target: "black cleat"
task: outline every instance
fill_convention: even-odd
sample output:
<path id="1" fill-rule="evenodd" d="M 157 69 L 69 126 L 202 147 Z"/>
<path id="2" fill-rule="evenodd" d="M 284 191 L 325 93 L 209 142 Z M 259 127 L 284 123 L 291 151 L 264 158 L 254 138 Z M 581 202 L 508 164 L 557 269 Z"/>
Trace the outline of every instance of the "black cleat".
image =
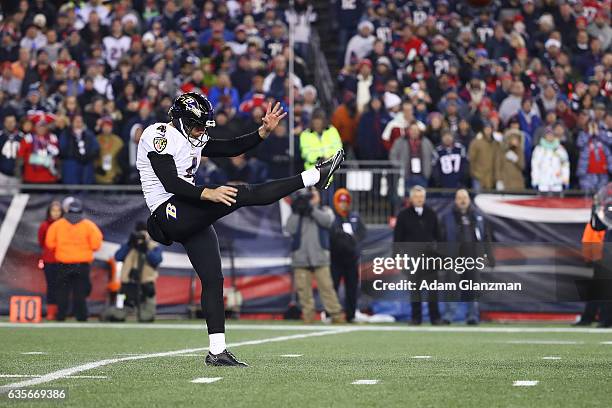
<path id="1" fill-rule="evenodd" d="M 331 183 L 331 179 L 334 172 L 338 169 L 345 158 L 345 153 L 343 149 L 340 149 L 334 156 L 329 159 L 325 161 L 320 160 L 315 164 L 315 168 L 319 169 L 320 174 L 320 178 L 319 182 L 315 184 L 315 187 L 319 189 L 327 189 Z"/>
<path id="2" fill-rule="evenodd" d="M 230 352 L 226 349 L 221 353 L 215 355 L 209 352 L 205 358 L 205 362 L 206 366 L 228 366 L 249 367 L 246 363 L 240 361 Z"/>

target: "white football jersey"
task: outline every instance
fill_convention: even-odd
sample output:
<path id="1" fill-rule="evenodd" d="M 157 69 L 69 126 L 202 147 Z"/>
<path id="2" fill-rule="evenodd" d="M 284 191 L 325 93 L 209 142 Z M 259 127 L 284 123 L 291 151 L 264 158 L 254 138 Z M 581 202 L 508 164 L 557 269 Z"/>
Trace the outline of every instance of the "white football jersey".
<path id="1" fill-rule="evenodd" d="M 131 47 L 131 38 L 124 35 L 118 38 L 117 38 L 110 35 L 103 38 L 103 42 L 106 62 L 112 69 L 115 69 L 124 53 L 126 53 Z"/>
<path id="2" fill-rule="evenodd" d="M 146 203 L 152 213 L 160 205 L 174 195 L 167 192 L 155 174 L 147 154 L 152 151 L 160 154 L 168 154 L 172 156 L 175 162 L 178 176 L 191 184 L 195 184 L 194 177 L 200 163 L 202 147 L 195 147 L 174 127 L 166 123 L 156 123 L 147 127 L 143 132 L 138 145 L 136 164 L 140 177 L 142 188 Z"/>

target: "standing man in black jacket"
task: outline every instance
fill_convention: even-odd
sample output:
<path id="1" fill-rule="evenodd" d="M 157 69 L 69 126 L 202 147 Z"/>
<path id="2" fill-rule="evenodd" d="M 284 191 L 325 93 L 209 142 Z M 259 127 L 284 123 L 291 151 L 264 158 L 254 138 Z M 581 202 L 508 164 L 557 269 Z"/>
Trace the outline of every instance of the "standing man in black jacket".
<path id="1" fill-rule="evenodd" d="M 408 255 L 412 257 L 420 257 L 423 253 L 427 256 L 433 254 L 433 245 L 440 240 L 440 234 L 437 215 L 433 209 L 425 205 L 426 197 L 426 189 L 420 186 L 414 186 L 409 192 L 410 206 L 401 210 L 398 214 L 394 231 L 394 243 L 410 243 L 408 247 Z M 433 326 L 441 323 L 436 292 L 431 291 L 427 295 L 430 320 Z M 412 314 L 412 324 L 417 325 L 422 323 L 421 291 L 415 291 L 412 296 L 411 308 Z M 423 280 L 430 281 L 437 278 L 437 270 L 420 269 L 415 272 L 411 279 L 416 282 L 418 287 Z"/>

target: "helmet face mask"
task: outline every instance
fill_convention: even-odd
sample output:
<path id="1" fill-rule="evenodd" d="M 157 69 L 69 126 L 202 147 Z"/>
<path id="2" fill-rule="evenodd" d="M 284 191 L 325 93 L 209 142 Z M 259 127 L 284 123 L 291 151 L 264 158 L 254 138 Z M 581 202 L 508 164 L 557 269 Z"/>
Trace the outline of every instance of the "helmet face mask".
<path id="1" fill-rule="evenodd" d="M 217 124 L 214 119 L 214 111 L 211 104 L 205 96 L 193 92 L 189 92 L 176 98 L 168 113 L 174 126 L 187 138 L 191 145 L 198 148 L 205 146 L 209 139 L 208 128 L 213 127 Z"/>

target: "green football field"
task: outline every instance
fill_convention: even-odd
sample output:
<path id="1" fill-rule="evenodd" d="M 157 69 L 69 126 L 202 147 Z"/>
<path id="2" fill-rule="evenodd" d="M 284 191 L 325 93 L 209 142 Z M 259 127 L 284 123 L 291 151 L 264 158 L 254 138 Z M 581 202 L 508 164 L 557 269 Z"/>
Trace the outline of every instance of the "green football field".
<path id="1" fill-rule="evenodd" d="M 0 406 L 33 407 L 262 407 L 372 407 L 612 407 L 612 330 L 574 329 L 566 326 L 498 325 L 431 327 L 411 327 L 404 325 L 354 325 L 336 326 L 257 322 L 228 324 L 227 339 L 236 355 L 252 366 L 244 369 L 207 367 L 203 363 L 208 341 L 203 326 L 190 321 L 166 321 L 154 324 L 50 323 L 26 326 L 0 322 Z M 64 401 L 14 401 L 15 390 L 65 389 L 68 395 Z"/>

